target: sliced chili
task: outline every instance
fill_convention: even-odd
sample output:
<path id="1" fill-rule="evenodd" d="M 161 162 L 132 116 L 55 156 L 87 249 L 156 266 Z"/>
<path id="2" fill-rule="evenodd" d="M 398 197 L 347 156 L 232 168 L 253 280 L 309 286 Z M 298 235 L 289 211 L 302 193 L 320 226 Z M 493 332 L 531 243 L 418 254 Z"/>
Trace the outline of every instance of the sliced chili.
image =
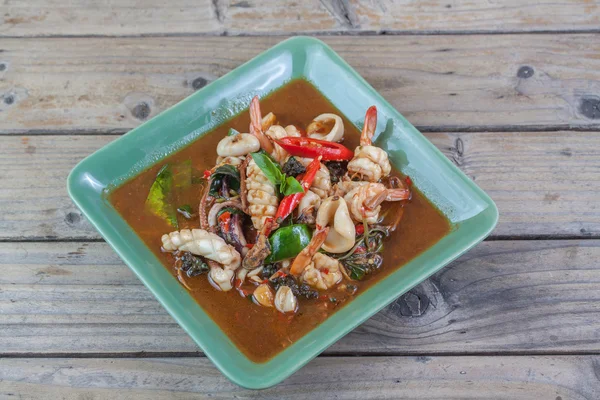
<path id="1" fill-rule="evenodd" d="M 323 161 L 330 161 L 351 160 L 355 154 L 351 150 L 340 144 L 328 141 L 305 137 L 290 137 L 288 136 L 275 141 L 291 155 L 301 157 L 314 158 L 321 156 Z"/>
<path id="2" fill-rule="evenodd" d="M 306 173 L 302 175 L 300 182 L 304 191 L 300 193 L 294 193 L 283 198 L 279 205 L 275 218 L 277 224 L 279 224 L 291 214 L 312 184 L 317 172 L 320 168 L 320 162 L 321 158 L 320 156 L 316 158 L 308 165 Z"/>

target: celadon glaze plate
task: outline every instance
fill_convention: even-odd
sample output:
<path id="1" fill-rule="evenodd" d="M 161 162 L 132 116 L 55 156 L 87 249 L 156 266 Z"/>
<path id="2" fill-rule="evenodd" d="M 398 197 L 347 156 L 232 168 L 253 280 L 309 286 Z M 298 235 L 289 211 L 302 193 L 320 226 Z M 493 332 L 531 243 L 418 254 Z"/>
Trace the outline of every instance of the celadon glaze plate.
<path id="1" fill-rule="evenodd" d="M 295 37 L 282 42 L 185 99 L 171 108 L 99 150 L 79 163 L 69 175 L 67 184 L 70 197 L 104 238 L 200 347 L 211 361 L 232 381 L 246 388 L 265 388 L 281 382 L 335 342 L 404 293 L 483 240 L 493 230 L 498 218 L 498 211 L 492 200 L 456 167 L 327 45 L 315 38 Z M 253 363 L 237 348 L 153 254 L 106 199 L 107 192 L 246 109 L 254 94 L 263 97 L 295 78 L 307 79 L 344 114 L 358 126 L 363 122 L 365 110 L 372 105 L 378 106 L 378 121 L 376 143 L 387 151 L 396 168 L 411 177 L 414 183 L 452 222 L 452 231 L 432 247 L 363 293 L 295 343 L 265 363 Z"/>

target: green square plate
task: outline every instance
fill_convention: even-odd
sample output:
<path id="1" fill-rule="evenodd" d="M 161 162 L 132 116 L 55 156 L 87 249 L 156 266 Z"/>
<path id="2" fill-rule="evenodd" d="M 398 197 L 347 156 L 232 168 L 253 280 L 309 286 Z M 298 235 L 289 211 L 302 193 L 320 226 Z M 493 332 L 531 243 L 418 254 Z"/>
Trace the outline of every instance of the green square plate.
<path id="1" fill-rule="evenodd" d="M 248 388 L 265 388 L 279 383 L 343 336 L 404 293 L 483 240 L 493 230 L 498 218 L 498 211 L 492 200 L 445 157 L 360 76 L 328 46 L 315 38 L 295 37 L 280 43 L 86 158 L 75 167 L 68 178 L 68 190 L 72 199 L 105 239 L 221 371 L 235 383 Z M 253 95 L 264 96 L 296 78 L 304 78 L 311 82 L 344 114 L 358 125 L 362 122 L 366 108 L 374 104 L 378 109 L 378 136 L 376 142 L 388 152 L 395 167 L 411 177 L 415 184 L 454 224 L 451 233 L 425 252 L 358 297 L 294 344 L 265 363 L 253 363 L 237 348 L 159 261 L 109 203 L 106 199 L 106 191 L 142 171 L 166 156 L 188 144 L 245 109 Z"/>

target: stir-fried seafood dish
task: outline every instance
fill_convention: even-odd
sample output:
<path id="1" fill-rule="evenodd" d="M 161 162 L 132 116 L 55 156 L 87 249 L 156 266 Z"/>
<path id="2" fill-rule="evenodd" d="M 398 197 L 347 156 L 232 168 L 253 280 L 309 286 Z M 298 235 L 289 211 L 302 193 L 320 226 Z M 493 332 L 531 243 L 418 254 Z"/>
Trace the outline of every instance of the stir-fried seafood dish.
<path id="1" fill-rule="evenodd" d="M 320 293 L 361 279 L 381 267 L 383 239 L 396 229 L 396 225 L 380 225 L 381 203 L 410 200 L 410 189 L 404 181 L 390 174 L 391 166 L 386 152 L 372 143 L 377 123 L 377 111 L 374 105 L 367 110 L 359 145 L 352 151 L 340 143 L 344 138 L 344 126 L 340 117 L 330 113 L 318 115 L 304 130 L 292 125 L 284 127 L 279 125 L 275 114 L 269 113 L 263 119 L 258 97 L 254 97 L 250 105 L 250 133 L 242 133 L 232 130 L 217 144 L 216 165 L 205 173 L 207 184 L 198 209 L 199 228 L 177 230 L 161 235 L 162 248 L 179 260 L 178 270 L 181 283 L 188 288 L 187 278 L 193 265 L 193 275 L 207 271 L 207 278 L 216 290 L 227 291 L 234 289 L 260 307 L 273 307 L 281 313 L 296 313 L 299 308 L 297 296 L 320 297 Z M 334 172 L 326 166 L 327 161 L 337 163 Z M 264 270 L 270 271 L 266 278 Z"/>
<path id="2" fill-rule="evenodd" d="M 270 109 L 254 96 L 249 106 L 247 129 L 239 120 L 234 120 L 239 131 L 230 126 L 211 141 L 217 146 L 206 146 L 196 155 L 204 160 L 197 163 L 194 152 L 186 150 L 191 158 L 165 161 L 145 184 L 143 213 L 130 214 L 128 220 L 171 270 L 181 284 L 192 293 L 217 322 L 227 321 L 230 330 L 247 329 L 247 324 L 260 323 L 284 324 L 283 328 L 262 327 L 263 331 L 275 329 L 277 334 L 262 337 L 276 337 L 283 342 L 259 353 L 269 357 L 298 338 L 369 286 L 366 282 L 377 279 L 386 265 L 390 270 L 413 257 L 443 236 L 448 230 L 448 223 L 412 186 L 410 178 L 393 171 L 387 152 L 372 142 L 377 133 L 377 110 L 374 105 L 366 110 L 361 135 L 343 116 L 329 109 L 302 120 L 309 111 L 304 111 L 300 117 Z M 142 188 L 138 187 L 128 191 L 129 199 L 117 190 L 112 200 L 120 212 Z M 400 254 L 384 250 L 390 241 L 405 241 L 416 250 L 393 245 Z M 250 339 L 240 339 L 235 343 L 245 349 L 253 346 Z M 410 225 L 425 224 L 409 233 L 403 227 L 406 218 Z M 414 205 L 421 213 L 411 217 L 410 210 Z M 412 235 L 423 235 L 423 245 L 415 245 L 419 238 Z M 295 329 L 297 319 L 302 321 L 303 329 Z M 390 257 L 392 264 L 384 262 Z"/>

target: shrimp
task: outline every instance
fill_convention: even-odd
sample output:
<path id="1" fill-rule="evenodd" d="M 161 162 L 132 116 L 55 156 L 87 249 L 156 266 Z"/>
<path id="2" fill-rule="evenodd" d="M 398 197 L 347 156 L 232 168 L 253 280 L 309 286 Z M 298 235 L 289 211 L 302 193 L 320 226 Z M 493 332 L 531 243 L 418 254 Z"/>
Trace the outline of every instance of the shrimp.
<path id="1" fill-rule="evenodd" d="M 333 196 L 324 200 L 321 205 L 317 214 L 316 221 L 317 227 L 332 226 L 322 244 L 324 250 L 331 253 L 342 253 L 351 249 L 355 243 L 355 227 L 350 215 L 346 201 L 338 196 Z"/>
<path id="2" fill-rule="evenodd" d="M 347 192 L 344 197 L 353 219 L 358 222 L 374 223 L 378 222 L 382 202 L 387 201 L 398 201 L 410 199 L 410 191 L 407 187 L 393 188 L 388 188 L 381 183 L 361 182 L 352 182 L 354 187 Z M 344 186 L 350 186 L 348 183 Z"/>
<path id="3" fill-rule="evenodd" d="M 311 262 L 302 273 L 300 280 L 317 289 L 326 290 L 331 288 L 340 282 L 343 278 L 342 271 L 342 267 L 339 261 L 322 253 L 317 252 L 313 257 Z"/>
<path id="4" fill-rule="evenodd" d="M 284 137 L 295 136 L 300 136 L 299 132 L 295 131 L 288 127 L 285 128 L 279 125 L 272 125 L 265 133 L 265 135 L 274 142 L 276 140 L 280 139 Z M 273 142 L 273 150 L 270 154 L 276 161 L 282 165 L 285 163 L 290 156 L 288 152 L 282 148 L 279 144 Z"/>
<path id="5" fill-rule="evenodd" d="M 235 271 L 241 266 L 241 256 L 232 246 L 227 244 L 222 238 L 215 234 L 202 229 L 184 229 L 165 234 L 161 238 L 162 246 L 165 251 L 188 251 L 193 254 L 204 257 L 209 260 L 216 262 L 209 264 L 211 268 L 209 276 L 215 284 L 220 290 L 227 291 L 232 288 L 231 281 Z M 222 265 L 215 265 L 218 263 Z"/>
<path id="6" fill-rule="evenodd" d="M 316 221 L 316 214 L 318 210 L 321 203 L 321 198 L 315 193 L 311 190 L 308 190 L 305 195 L 300 201 L 298 205 L 298 215 L 297 220 L 298 222 L 310 225 L 314 225 Z"/>
<path id="7" fill-rule="evenodd" d="M 319 169 L 316 174 L 310 190 L 319 196 L 322 200 L 328 197 L 332 188 L 331 183 L 331 178 L 329 170 L 322 162 Z M 295 157 L 303 166 L 307 167 L 313 159 L 309 158 L 305 158 Z"/>
<path id="8" fill-rule="evenodd" d="M 300 131 L 292 125 L 284 127 L 275 124 L 276 120 L 275 114 L 269 113 L 265 118 L 261 118 L 261 111 L 259 101 L 256 95 L 252 100 L 250 106 L 250 117 L 251 121 L 250 128 L 251 133 L 258 139 L 261 148 L 271 156 L 279 163 L 283 165 L 290 155 L 274 141 L 284 137 L 293 136 L 301 136 Z"/>
<path id="9" fill-rule="evenodd" d="M 344 136 L 344 127 L 342 119 L 337 114 L 326 113 L 318 116 L 310 123 L 306 130 L 308 137 L 323 140 L 334 142 L 340 142 Z"/>
<path id="10" fill-rule="evenodd" d="M 328 289 L 340 282 L 343 278 L 340 265 L 338 261 L 324 254 L 318 252 L 319 248 L 324 244 L 330 230 L 329 226 L 316 231 L 308 246 L 295 258 L 290 270 L 293 275 L 300 276 L 300 280 L 314 287 L 324 290 Z"/>
<path id="11" fill-rule="evenodd" d="M 372 145 L 372 140 L 377 124 L 377 110 L 375 106 L 371 106 L 367 111 L 365 116 L 365 120 L 360 140 L 360 145 L 355 150 L 354 158 L 348 164 L 348 173 L 352 176 L 358 176 L 363 180 L 374 182 L 378 182 L 381 178 L 390 174 L 391 168 L 387 153 L 382 149 Z"/>
<path id="12" fill-rule="evenodd" d="M 246 169 L 246 179 L 245 183 L 246 189 L 246 197 L 248 205 L 248 213 L 251 217 L 252 223 L 257 230 L 261 230 L 267 218 L 275 216 L 279 202 L 275 185 L 270 181 L 258 166 L 253 159 L 250 159 Z"/>
<path id="13" fill-rule="evenodd" d="M 272 143 L 268 137 L 264 134 L 260 105 L 259 101 L 258 96 L 254 96 L 251 101 L 249 109 L 250 113 L 250 133 L 256 137 L 260 143 L 260 147 L 264 150 L 269 154 L 273 153 L 274 147 Z"/>

